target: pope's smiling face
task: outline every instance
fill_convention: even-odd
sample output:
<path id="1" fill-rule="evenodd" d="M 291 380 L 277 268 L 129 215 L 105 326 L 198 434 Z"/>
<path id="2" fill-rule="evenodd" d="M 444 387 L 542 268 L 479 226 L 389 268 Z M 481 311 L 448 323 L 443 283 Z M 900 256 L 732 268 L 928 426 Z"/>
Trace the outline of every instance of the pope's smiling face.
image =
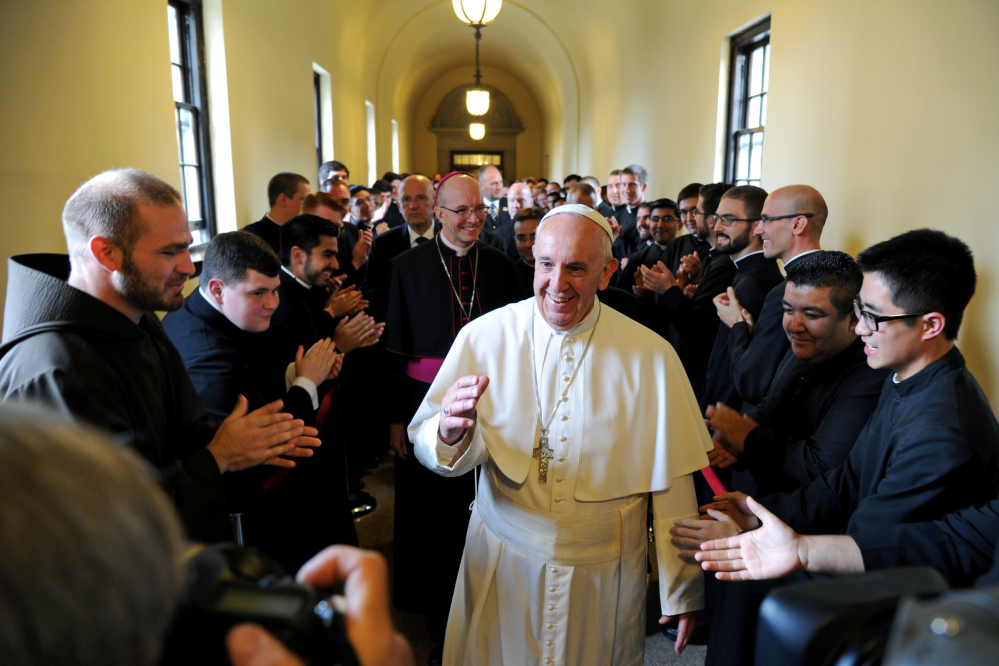
<path id="1" fill-rule="evenodd" d="M 534 290 L 539 311 L 550 326 L 559 331 L 570 330 L 580 323 L 592 309 L 597 291 L 606 288 L 617 266 L 617 261 L 606 254 L 604 245 L 610 246 L 605 231 L 590 219 L 578 215 L 565 213 L 551 217 L 539 228 L 534 248 L 535 262 Z"/>

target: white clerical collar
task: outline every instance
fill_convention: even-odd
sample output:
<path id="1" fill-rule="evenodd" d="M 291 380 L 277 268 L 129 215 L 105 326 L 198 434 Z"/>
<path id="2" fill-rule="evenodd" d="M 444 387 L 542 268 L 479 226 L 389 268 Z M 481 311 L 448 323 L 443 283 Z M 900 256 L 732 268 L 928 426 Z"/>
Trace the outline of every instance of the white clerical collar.
<path id="1" fill-rule="evenodd" d="M 544 318 L 537 305 L 537 299 L 534 299 L 534 307 L 536 311 L 536 320 L 541 323 L 554 335 L 578 335 L 587 331 L 593 327 L 596 322 L 601 306 L 599 298 L 595 296 L 593 305 L 590 311 L 583 320 L 572 329 L 565 331 L 560 331 L 553 328 Z"/>
<path id="2" fill-rule="evenodd" d="M 412 247 L 416 245 L 416 240 L 421 237 L 426 238 L 429 240 L 433 240 L 434 234 L 434 225 L 432 222 L 423 234 L 417 234 L 408 223 L 407 226 L 409 237 L 409 243 Z"/>
<path id="3" fill-rule="evenodd" d="M 784 268 L 792 262 L 805 255 L 820 251 L 818 248 L 813 250 L 808 250 L 798 254 L 784 262 Z"/>
<path id="4" fill-rule="evenodd" d="M 199 286 L 199 290 L 204 299 L 217 311 L 222 314 L 221 306 L 216 302 L 211 294 L 203 288 L 204 287 Z"/>
<path id="5" fill-rule="evenodd" d="M 738 267 L 738 263 L 744 259 L 753 255 L 762 253 L 763 251 L 764 250 L 760 250 L 747 254 L 743 256 L 738 259 L 733 259 L 733 263 L 735 263 Z"/>
<path id="6" fill-rule="evenodd" d="M 293 277 L 297 283 L 307 289 L 311 289 L 312 285 L 300 279 L 292 272 L 282 265 L 281 268 L 284 272 Z"/>
<path id="7" fill-rule="evenodd" d="M 461 248 L 453 244 L 447 239 L 446 235 L 442 232 L 438 236 L 443 243 L 449 248 L 455 252 L 459 257 L 464 256 L 467 254 L 470 248 Z"/>
<path id="8" fill-rule="evenodd" d="M 269 214 L 269 211 L 266 215 L 265 213 L 265 218 L 269 220 L 275 224 L 277 224 Z"/>

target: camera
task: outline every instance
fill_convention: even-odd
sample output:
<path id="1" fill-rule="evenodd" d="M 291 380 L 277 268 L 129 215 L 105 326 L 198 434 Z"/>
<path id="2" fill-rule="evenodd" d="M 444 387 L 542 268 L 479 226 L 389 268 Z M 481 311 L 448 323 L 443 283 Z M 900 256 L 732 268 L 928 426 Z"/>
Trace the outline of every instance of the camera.
<path id="1" fill-rule="evenodd" d="M 187 554 L 185 566 L 187 574 L 186 585 L 166 638 L 161 665 L 166 666 L 200 664 L 229 664 L 225 646 L 225 637 L 231 628 L 240 623 L 251 622 L 262 626 L 301 658 L 307 665 L 324 666 L 335 664 L 358 666 L 357 658 L 346 637 L 344 617 L 337 609 L 331 596 L 324 596 L 311 587 L 296 583 L 276 562 L 255 548 L 232 545 L 207 546 L 193 545 Z"/>

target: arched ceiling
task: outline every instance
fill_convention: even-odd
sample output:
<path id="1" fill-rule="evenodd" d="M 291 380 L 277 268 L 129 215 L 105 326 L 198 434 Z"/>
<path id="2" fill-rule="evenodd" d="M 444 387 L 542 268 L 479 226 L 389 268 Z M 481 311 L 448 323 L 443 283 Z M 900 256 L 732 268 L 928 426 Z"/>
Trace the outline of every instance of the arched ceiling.
<path id="1" fill-rule="evenodd" d="M 368 56 L 378 60 L 376 105 L 411 123 L 417 105 L 425 90 L 443 73 L 474 63 L 474 30 L 459 21 L 452 10 L 451 0 L 432 0 L 424 3 L 390 2 L 383 9 L 392 21 L 372 15 L 369 19 L 386 26 L 385 39 L 370 44 Z M 482 31 L 480 59 L 483 65 L 503 71 L 523 83 L 535 100 L 554 150 L 567 146 L 562 152 L 570 164 L 578 159 L 579 109 L 580 84 L 577 70 L 556 29 L 529 7 L 510 0 L 505 1 L 500 16 Z"/>

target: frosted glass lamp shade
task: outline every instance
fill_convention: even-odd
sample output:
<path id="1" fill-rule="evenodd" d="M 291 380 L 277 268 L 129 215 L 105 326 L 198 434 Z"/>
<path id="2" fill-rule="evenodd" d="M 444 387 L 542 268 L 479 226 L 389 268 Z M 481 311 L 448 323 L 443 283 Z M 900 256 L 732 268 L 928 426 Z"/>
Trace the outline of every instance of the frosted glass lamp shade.
<path id="1" fill-rule="evenodd" d="M 490 94 L 488 90 L 476 89 L 471 89 L 466 92 L 466 108 L 471 115 L 478 116 L 482 116 L 488 111 L 490 102 Z"/>
<path id="2" fill-rule="evenodd" d="M 485 128 L 484 124 L 480 123 L 471 123 L 469 129 L 470 136 L 474 140 L 481 140 L 485 135 Z"/>
<path id="3" fill-rule="evenodd" d="M 502 0 L 452 0 L 453 9 L 460 20 L 467 24 L 474 25 L 485 25 L 495 19 L 499 12 L 502 6 Z"/>

